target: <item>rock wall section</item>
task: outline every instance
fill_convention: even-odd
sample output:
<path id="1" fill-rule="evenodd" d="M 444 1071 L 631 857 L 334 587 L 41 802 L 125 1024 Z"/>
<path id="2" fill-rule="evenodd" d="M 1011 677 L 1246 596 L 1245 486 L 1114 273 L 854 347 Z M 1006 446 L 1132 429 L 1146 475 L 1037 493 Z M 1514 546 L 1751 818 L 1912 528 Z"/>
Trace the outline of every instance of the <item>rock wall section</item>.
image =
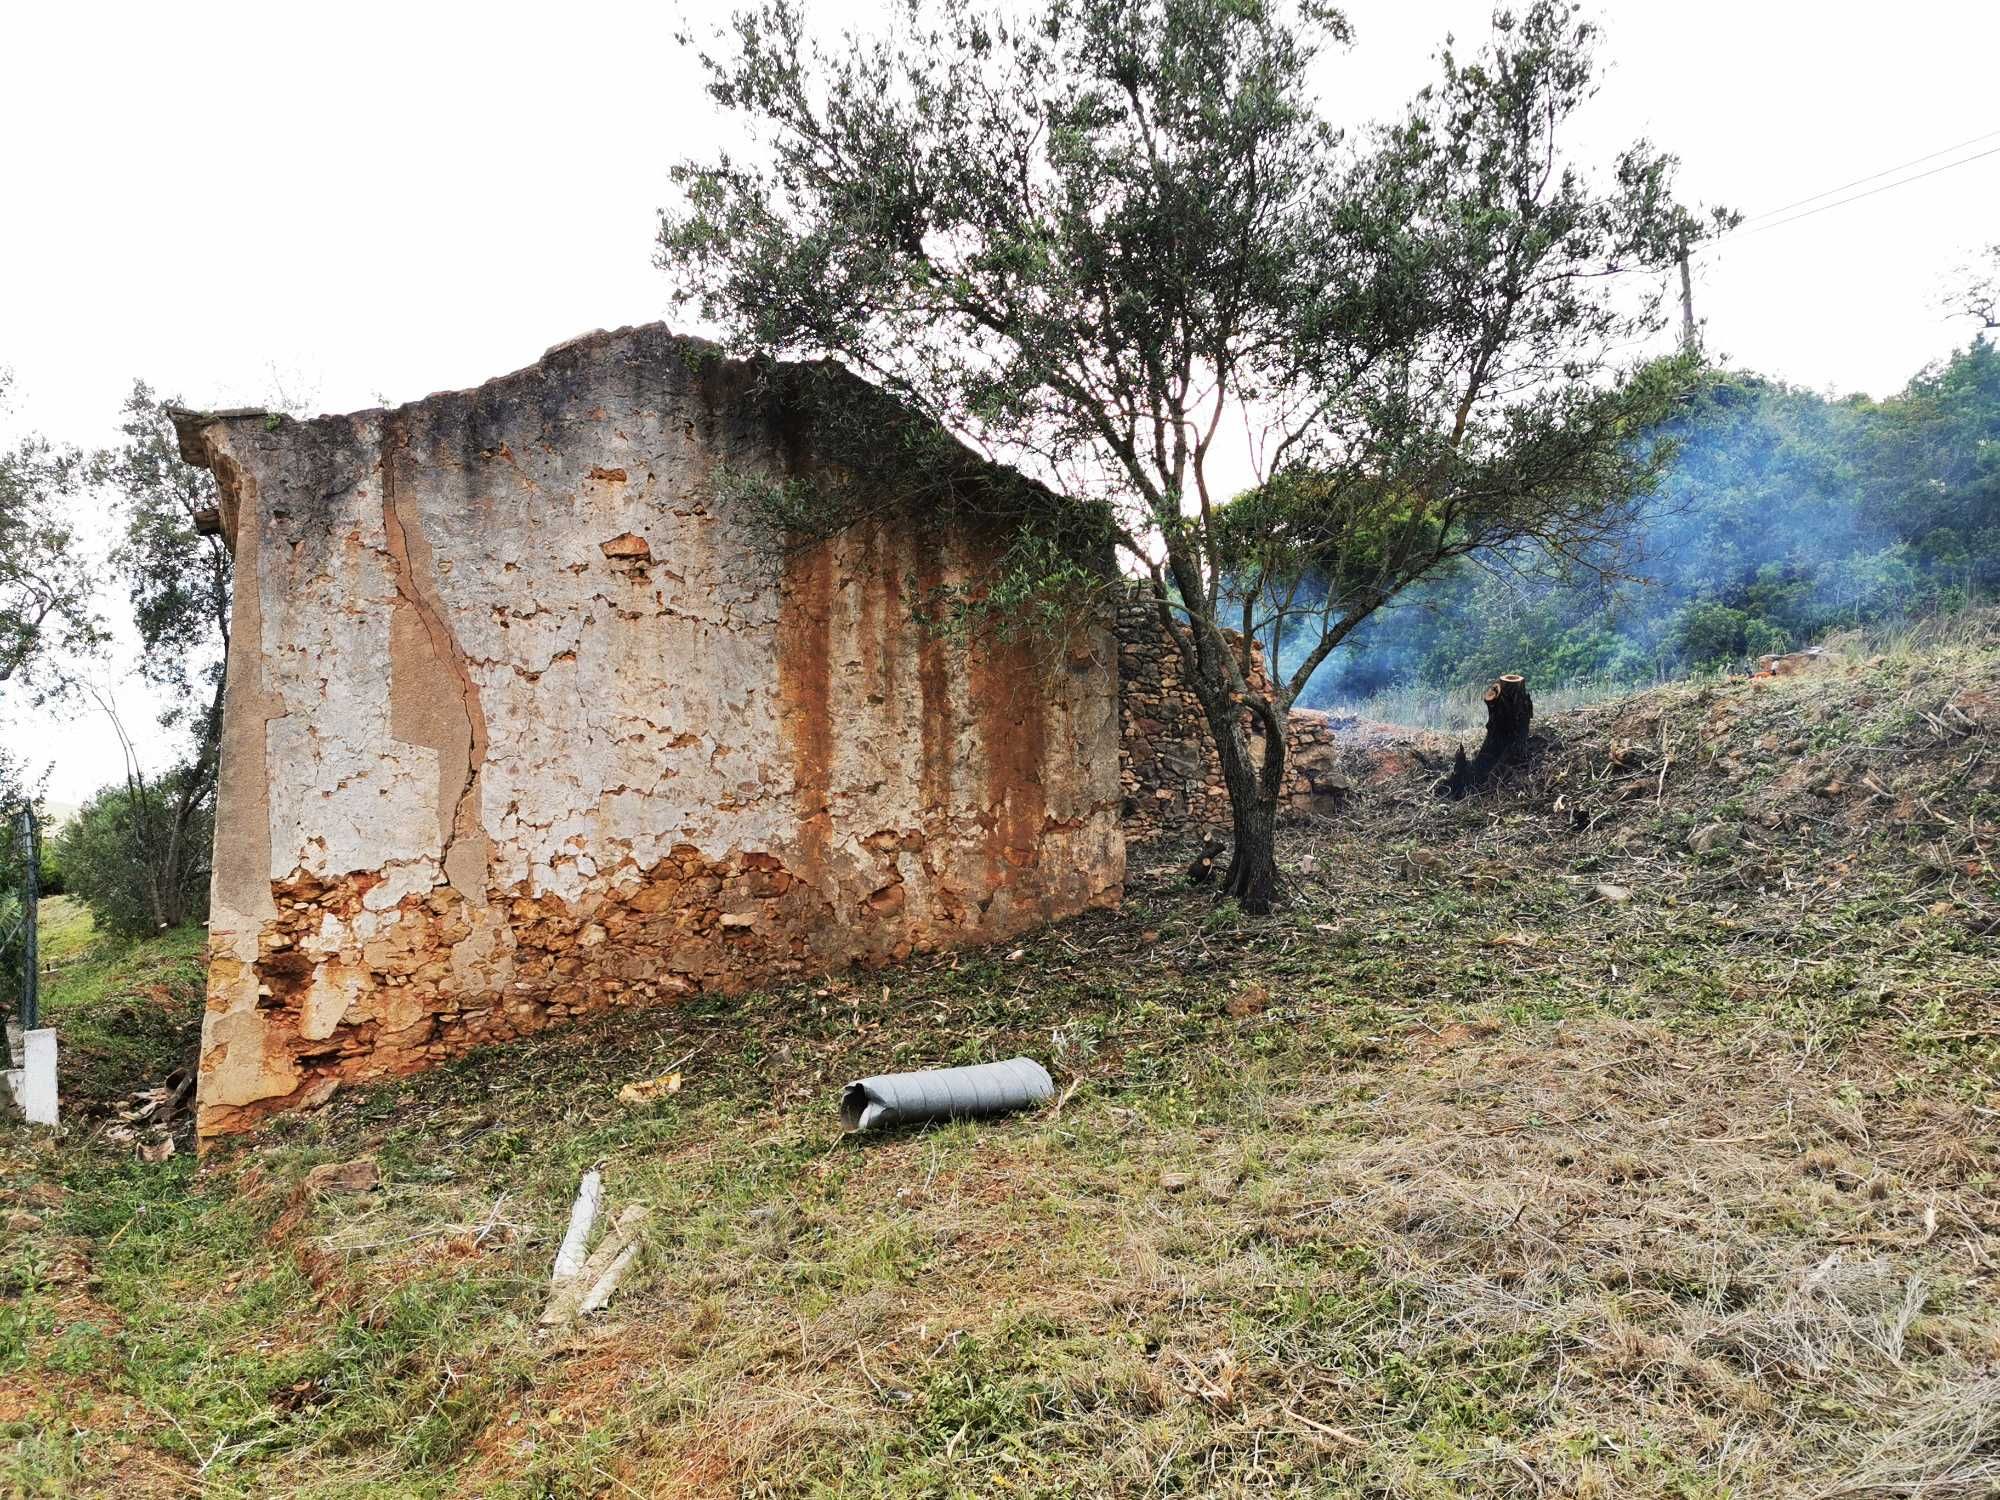
<path id="1" fill-rule="evenodd" d="M 818 466 L 810 419 L 786 401 L 784 368 L 739 364 L 657 325 L 578 339 L 512 376 L 401 408 L 298 422 L 252 413 L 180 416 L 183 453 L 217 473 L 236 570 L 198 1116 L 204 1139 L 323 1098 L 341 1084 L 412 1071 L 468 1048 L 592 1012 L 998 938 L 1119 896 L 1123 876 L 1115 641 L 1102 629 L 1055 668 L 1003 646 L 950 647 L 913 619 L 909 591 L 974 578 L 1001 541 L 975 523 L 913 508 L 885 479 L 876 519 L 834 540 L 778 557 L 717 471 L 799 476 Z"/>
<path id="2" fill-rule="evenodd" d="M 1179 650 L 1161 627 L 1156 608 L 1130 588 L 1118 606 L 1116 624 L 1121 685 L 1120 776 L 1125 817 L 1132 837 L 1146 837 L 1187 827 L 1210 828 L 1226 834 L 1231 822 L 1229 799 L 1203 711 L 1186 679 Z M 1325 713 L 1294 709 L 1287 720 L 1288 759 L 1282 809 L 1295 816 L 1325 811 L 1336 805 L 1346 790 L 1337 774 L 1334 729 Z M 1269 681 L 1262 642 L 1252 641 L 1251 686 L 1268 691 Z M 1261 756 L 1262 737 L 1249 715 L 1253 752 Z"/>

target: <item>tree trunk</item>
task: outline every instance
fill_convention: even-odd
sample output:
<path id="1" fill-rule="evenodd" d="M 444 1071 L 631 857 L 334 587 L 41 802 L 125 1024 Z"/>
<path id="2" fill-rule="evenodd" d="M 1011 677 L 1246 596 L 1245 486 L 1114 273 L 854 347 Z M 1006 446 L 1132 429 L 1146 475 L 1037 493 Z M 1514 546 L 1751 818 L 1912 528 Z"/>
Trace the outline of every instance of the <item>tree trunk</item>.
<path id="1" fill-rule="evenodd" d="M 1202 707 L 1231 804 L 1233 843 L 1230 862 L 1221 884 L 1221 894 L 1235 898 L 1244 912 L 1257 916 L 1269 913 L 1280 886 L 1275 856 L 1276 812 L 1286 759 L 1284 712 L 1268 699 L 1254 698 L 1249 704 L 1237 700 L 1231 689 L 1231 644 L 1214 621 L 1199 620 L 1191 608 L 1186 636 L 1175 629 L 1168 606 L 1167 586 L 1156 571 L 1153 590 L 1163 629 L 1179 648 L 1189 684 Z M 1202 596 L 1200 573 L 1188 558 L 1170 548 L 1168 561 L 1183 598 L 1199 600 Z M 1264 725 L 1262 769 L 1253 761 L 1244 719 L 1253 713 Z M 1243 669 L 1252 661 L 1250 638 L 1246 633 L 1235 646 L 1243 652 Z M 1204 863 L 1198 859 L 1189 876 L 1195 880 Z"/>
<path id="2" fill-rule="evenodd" d="M 1221 892 L 1236 899 L 1245 914 L 1268 915 L 1278 894 L 1279 878 L 1275 857 L 1275 801 L 1258 797 L 1248 809 L 1232 807 L 1234 842 L 1231 860 Z"/>
<path id="3" fill-rule="evenodd" d="M 1521 763 L 1526 758 L 1534 705 L 1521 675 L 1508 673 L 1496 679 L 1483 694 L 1487 715 L 1486 735 L 1477 754 L 1469 763 L 1462 746 L 1458 750 L 1453 769 L 1442 790 L 1455 800 L 1483 787 L 1501 768 Z"/>
<path id="4" fill-rule="evenodd" d="M 1286 748 L 1282 733 L 1273 734 L 1267 722 L 1262 768 L 1253 765 L 1241 720 L 1243 709 L 1224 694 L 1227 716 L 1220 727 L 1214 724 L 1215 713 L 1210 714 L 1224 781 L 1230 797 L 1232 817 L 1232 853 L 1220 894 L 1235 898 L 1245 914 L 1268 915 L 1278 894 L 1280 882 L 1275 856 L 1275 835 L 1278 789 L 1282 784 Z"/>

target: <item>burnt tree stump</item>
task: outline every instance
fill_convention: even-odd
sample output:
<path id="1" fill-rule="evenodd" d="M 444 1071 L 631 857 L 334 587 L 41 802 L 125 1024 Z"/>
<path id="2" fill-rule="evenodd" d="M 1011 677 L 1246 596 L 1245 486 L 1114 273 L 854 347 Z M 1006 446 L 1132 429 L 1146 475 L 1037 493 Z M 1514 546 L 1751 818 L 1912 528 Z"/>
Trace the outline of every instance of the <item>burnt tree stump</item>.
<path id="1" fill-rule="evenodd" d="M 1226 846 L 1224 842 L 1214 837 L 1212 833 L 1204 832 L 1201 851 L 1187 869 L 1186 876 L 1188 883 L 1196 885 L 1206 885 L 1212 881 L 1216 863 Z"/>
<path id="2" fill-rule="evenodd" d="M 1496 679 L 1483 694 L 1488 719 L 1485 736 L 1475 757 L 1468 761 L 1463 747 L 1459 746 L 1452 771 L 1442 787 L 1444 794 L 1456 800 L 1482 788 L 1502 769 L 1524 762 L 1527 756 L 1534 703 L 1520 674 L 1505 674 Z"/>

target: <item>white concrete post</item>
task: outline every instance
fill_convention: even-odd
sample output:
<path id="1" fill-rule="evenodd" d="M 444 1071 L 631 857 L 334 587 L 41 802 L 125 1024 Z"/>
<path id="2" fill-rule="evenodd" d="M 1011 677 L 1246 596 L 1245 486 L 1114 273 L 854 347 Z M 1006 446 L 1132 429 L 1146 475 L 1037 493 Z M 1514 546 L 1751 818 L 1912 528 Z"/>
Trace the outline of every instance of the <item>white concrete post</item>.
<path id="1" fill-rule="evenodd" d="M 28 1123 L 54 1127 L 58 1121 L 57 1040 L 54 1028 L 39 1028 L 23 1033 L 23 1057 L 22 1078 L 17 1097 Z"/>

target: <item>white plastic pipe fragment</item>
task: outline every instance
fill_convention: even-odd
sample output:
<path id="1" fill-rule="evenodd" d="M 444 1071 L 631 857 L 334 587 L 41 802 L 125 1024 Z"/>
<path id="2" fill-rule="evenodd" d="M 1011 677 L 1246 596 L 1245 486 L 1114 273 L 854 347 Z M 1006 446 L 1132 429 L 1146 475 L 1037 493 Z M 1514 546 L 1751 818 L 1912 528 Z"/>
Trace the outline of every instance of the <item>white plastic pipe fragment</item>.
<path id="1" fill-rule="evenodd" d="M 558 1285 L 579 1274 L 585 1262 L 587 1244 L 599 1212 L 602 1193 L 602 1174 L 594 1168 L 584 1174 L 573 1206 L 566 1233 L 558 1251 L 551 1277 L 551 1285 Z"/>
<path id="2" fill-rule="evenodd" d="M 607 1305 L 620 1280 L 641 1249 L 641 1243 L 635 1235 L 630 1238 L 604 1271 L 592 1284 L 578 1308 L 578 1316 L 584 1316 L 598 1311 Z"/>
<path id="3" fill-rule="evenodd" d="M 605 1305 L 640 1248 L 639 1232 L 650 1211 L 646 1206 L 634 1204 L 623 1209 L 603 1239 L 577 1274 L 556 1286 L 541 1319 L 542 1326 L 563 1326 L 574 1322 L 583 1312 L 597 1310 Z"/>
<path id="4" fill-rule="evenodd" d="M 1054 1097 L 1054 1085 L 1046 1069 L 1032 1058 L 1018 1057 L 1004 1061 L 963 1067 L 874 1076 L 846 1084 L 840 1105 L 843 1127 L 855 1131 L 942 1120 L 987 1117 L 1029 1107 Z"/>

